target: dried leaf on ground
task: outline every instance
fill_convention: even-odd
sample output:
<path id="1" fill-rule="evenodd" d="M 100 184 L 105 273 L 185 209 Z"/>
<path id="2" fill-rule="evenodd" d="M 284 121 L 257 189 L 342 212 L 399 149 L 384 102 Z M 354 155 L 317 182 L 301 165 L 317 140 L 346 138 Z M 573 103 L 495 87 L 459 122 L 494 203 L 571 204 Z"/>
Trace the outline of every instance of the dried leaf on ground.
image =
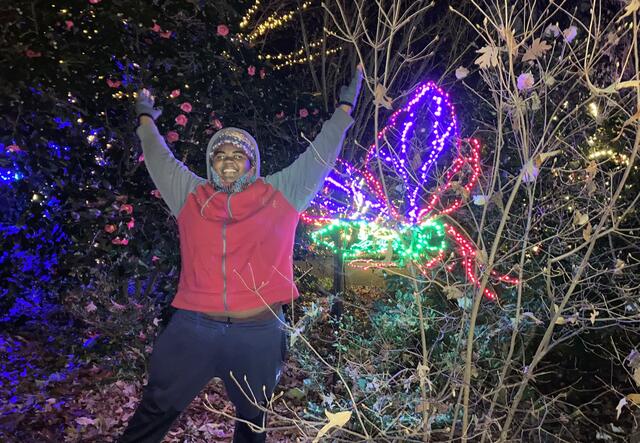
<path id="1" fill-rule="evenodd" d="M 633 373 L 633 379 L 637 386 L 640 387 L 640 367 L 636 367 Z M 636 403 L 640 403 L 640 402 L 636 402 Z"/>
<path id="2" fill-rule="evenodd" d="M 443 290 L 448 300 L 462 298 L 463 294 L 461 290 L 454 286 L 447 286 L 443 288 Z"/>
<path id="3" fill-rule="evenodd" d="M 632 394 L 628 394 L 626 397 L 627 399 L 633 403 L 638 406 L 640 406 L 640 394 L 638 393 L 634 393 Z"/>
<path id="4" fill-rule="evenodd" d="M 329 420 L 318 433 L 312 442 L 316 443 L 320 441 L 321 439 L 331 428 L 336 427 L 341 428 L 348 422 L 351 417 L 351 411 L 344 411 L 336 413 L 332 413 L 326 410 L 325 409 L 325 414 Z"/>
<path id="5" fill-rule="evenodd" d="M 589 221 L 588 214 L 585 214 L 581 213 L 577 208 L 574 212 L 574 214 L 572 223 L 576 226 L 582 226 L 586 225 Z"/>
<path id="6" fill-rule="evenodd" d="M 536 60 L 539 57 L 545 54 L 552 47 L 544 40 L 539 39 L 541 38 L 536 38 L 531 45 L 526 51 L 522 58 L 523 62 Z"/>
<path id="7" fill-rule="evenodd" d="M 583 235 L 582 233 L 583 238 L 585 241 L 589 241 L 591 239 L 591 235 L 593 230 L 591 223 L 589 221 L 583 230 Z"/>
<path id="8" fill-rule="evenodd" d="M 473 62 L 477 65 L 482 69 L 485 69 L 490 67 L 494 67 L 498 66 L 498 48 L 492 45 L 488 45 L 476 51 L 476 53 L 482 54 Z"/>

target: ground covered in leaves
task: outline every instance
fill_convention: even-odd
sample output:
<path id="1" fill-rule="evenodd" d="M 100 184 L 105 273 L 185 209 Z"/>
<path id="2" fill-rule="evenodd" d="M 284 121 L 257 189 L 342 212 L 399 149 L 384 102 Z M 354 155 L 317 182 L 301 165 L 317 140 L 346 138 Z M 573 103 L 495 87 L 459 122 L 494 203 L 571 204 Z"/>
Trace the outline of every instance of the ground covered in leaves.
<path id="1" fill-rule="evenodd" d="M 0 396 L 3 400 L 0 406 L 0 442 L 108 442 L 116 440 L 134 411 L 140 397 L 143 380 L 118 380 L 112 370 L 105 369 L 94 363 L 90 365 L 77 364 L 73 355 L 65 354 L 57 345 L 57 339 L 43 335 L 28 336 L 5 332 L 0 334 Z M 174 425 L 164 442 L 231 442 L 233 428 L 232 420 L 206 409 L 204 404 L 206 398 L 216 410 L 233 415 L 233 407 L 225 398 L 223 386 L 213 380 Z M 286 442 L 296 442 L 296 430 L 290 428 L 284 429 L 276 423 L 271 424 L 279 429 L 270 432 L 269 441 Z M 285 392 L 299 383 L 294 365 L 288 364 L 278 389 Z M 288 405 L 302 408 L 302 400 L 288 399 Z M 285 415 L 291 414 L 283 408 L 279 412 Z"/>

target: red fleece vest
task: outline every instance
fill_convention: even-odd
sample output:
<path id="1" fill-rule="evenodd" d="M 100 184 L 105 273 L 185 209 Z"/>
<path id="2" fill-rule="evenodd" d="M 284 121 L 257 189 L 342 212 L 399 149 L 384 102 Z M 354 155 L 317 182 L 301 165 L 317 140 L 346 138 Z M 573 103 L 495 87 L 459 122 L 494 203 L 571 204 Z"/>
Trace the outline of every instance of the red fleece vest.
<path id="1" fill-rule="evenodd" d="M 242 192 L 230 195 L 215 191 L 210 183 L 198 186 L 188 197 L 177 218 L 179 230 L 182 265 L 178 290 L 172 305 L 177 308 L 198 311 L 242 311 L 278 302 L 289 303 L 299 295 L 293 279 L 292 255 L 295 232 L 300 214 L 287 200 L 282 193 L 259 179 Z"/>

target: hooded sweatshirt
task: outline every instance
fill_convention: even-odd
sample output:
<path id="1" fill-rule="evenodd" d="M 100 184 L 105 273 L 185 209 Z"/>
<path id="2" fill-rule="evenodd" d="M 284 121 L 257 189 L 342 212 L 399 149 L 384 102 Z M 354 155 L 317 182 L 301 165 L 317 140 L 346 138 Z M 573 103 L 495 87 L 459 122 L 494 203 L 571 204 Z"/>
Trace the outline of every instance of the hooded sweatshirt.
<path id="1" fill-rule="evenodd" d="M 208 158 L 217 135 L 209 141 L 206 153 L 207 179 L 200 177 L 175 158 L 154 124 L 140 125 L 136 132 L 140 139 L 147 168 L 153 181 L 170 210 L 177 220 L 180 238 L 181 270 L 178 289 L 172 304 L 175 308 L 206 312 L 234 312 L 248 310 L 276 303 L 289 303 L 299 296 L 293 277 L 293 247 L 296 227 L 300 216 L 320 189 L 326 177 L 333 167 L 343 143 L 344 137 L 353 120 L 345 111 L 337 109 L 305 151 L 288 167 L 272 175 L 260 177 L 258 145 L 253 143 L 255 150 L 255 180 L 240 192 L 232 193 L 217 191 L 212 184 L 212 176 Z"/>

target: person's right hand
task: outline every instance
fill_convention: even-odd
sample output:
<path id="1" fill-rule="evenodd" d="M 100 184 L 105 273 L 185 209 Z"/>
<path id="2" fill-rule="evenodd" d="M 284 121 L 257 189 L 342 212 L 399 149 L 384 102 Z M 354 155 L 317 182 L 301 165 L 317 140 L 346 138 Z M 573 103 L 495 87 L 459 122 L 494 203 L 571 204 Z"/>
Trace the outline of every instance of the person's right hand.
<path id="1" fill-rule="evenodd" d="M 145 115 L 150 117 L 151 119 L 156 120 L 162 113 L 162 109 L 158 108 L 154 108 L 154 99 L 150 92 L 146 89 L 141 89 L 143 90 L 138 91 L 135 103 L 135 110 L 139 121 L 141 116 Z"/>

